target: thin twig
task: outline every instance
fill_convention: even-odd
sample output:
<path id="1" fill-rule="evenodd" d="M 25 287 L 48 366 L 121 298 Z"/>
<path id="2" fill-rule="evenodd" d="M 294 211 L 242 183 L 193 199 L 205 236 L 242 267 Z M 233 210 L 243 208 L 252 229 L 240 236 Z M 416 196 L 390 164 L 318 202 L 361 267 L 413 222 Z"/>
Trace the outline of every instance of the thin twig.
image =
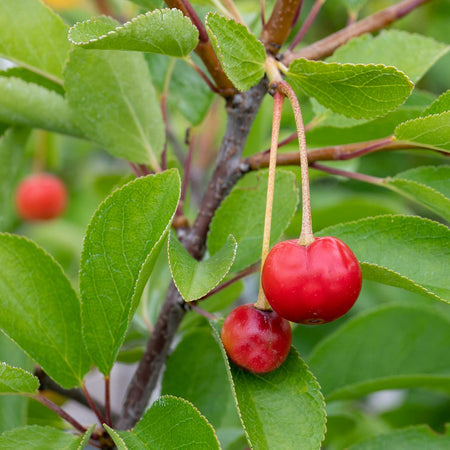
<path id="1" fill-rule="evenodd" d="M 213 93 L 220 93 L 219 89 L 213 84 L 209 78 L 202 70 L 192 59 L 189 55 L 188 57 L 184 58 L 184 61 L 196 71 L 205 82 Z"/>
<path id="2" fill-rule="evenodd" d="M 260 0 L 260 4 L 261 20 L 261 24 L 263 28 L 264 28 L 266 24 L 265 17 L 265 0 Z"/>
<path id="3" fill-rule="evenodd" d="M 340 169 L 334 168 L 317 163 L 311 163 L 310 167 L 330 174 L 344 177 L 372 184 L 378 185 L 382 185 L 384 180 L 381 178 L 358 173 L 344 170 Z"/>
<path id="4" fill-rule="evenodd" d="M 207 319 L 208 320 L 217 320 L 218 318 L 217 316 L 199 307 L 194 303 L 189 303 L 190 308 Z"/>
<path id="5" fill-rule="evenodd" d="M 301 12 L 303 4 L 303 0 L 300 0 L 295 14 L 291 25 L 291 29 L 295 27 L 300 17 Z"/>
<path id="6" fill-rule="evenodd" d="M 282 61 L 287 67 L 294 60 L 300 58 L 304 58 L 312 60 L 320 59 L 330 55 L 338 48 L 351 39 L 360 35 L 378 30 L 405 16 L 415 9 L 432 0 L 403 0 L 403 1 L 387 8 L 350 25 L 339 31 L 330 35 L 323 39 L 318 41 L 313 44 L 303 48 L 296 52 L 286 51 L 283 56 Z"/>

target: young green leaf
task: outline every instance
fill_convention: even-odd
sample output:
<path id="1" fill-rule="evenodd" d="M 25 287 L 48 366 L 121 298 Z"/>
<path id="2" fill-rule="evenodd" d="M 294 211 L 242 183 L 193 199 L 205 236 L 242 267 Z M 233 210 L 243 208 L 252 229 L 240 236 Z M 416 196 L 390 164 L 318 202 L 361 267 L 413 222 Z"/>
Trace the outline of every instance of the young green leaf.
<path id="1" fill-rule="evenodd" d="M 46 426 L 31 425 L 7 431 L 0 435 L 0 448 L 3 450 L 15 450 L 19 449 L 36 450 L 81 450 L 81 445 L 85 440 L 84 436 L 76 436 L 60 430 Z"/>
<path id="2" fill-rule="evenodd" d="M 20 368 L 13 367 L 3 362 L 0 362 L 0 394 L 8 394 L 35 393 L 39 387 L 39 380 L 30 373 Z"/>
<path id="3" fill-rule="evenodd" d="M 439 434 L 426 425 L 420 425 L 395 431 L 349 446 L 348 450 L 383 450 L 387 449 L 404 450 L 418 449 L 447 450 L 450 446 L 450 430 L 447 424 L 445 434 Z"/>
<path id="4" fill-rule="evenodd" d="M 265 74 L 265 65 L 266 56 L 263 44 L 243 25 L 214 13 L 209 13 L 206 19 L 206 25 L 207 31 L 216 52 L 227 75 L 236 88 L 242 91 L 246 91 L 251 87 L 257 84 Z"/>
<path id="5" fill-rule="evenodd" d="M 445 315 L 425 306 L 388 305 L 358 316 L 350 320 L 316 347 L 313 351 L 308 361 L 312 371 L 318 378 L 326 398 L 332 400 L 356 397 L 375 391 L 384 389 L 407 388 L 417 386 L 443 390 L 448 392 L 450 388 L 450 353 L 442 351 L 450 338 L 450 321 Z"/>
<path id="6" fill-rule="evenodd" d="M 319 232 L 316 236 L 324 236 L 331 235 L 343 240 L 353 251 L 360 262 L 364 278 L 385 284 L 398 287 L 446 302 L 450 302 L 450 290 L 448 286 L 448 256 L 450 252 L 450 230 L 444 225 L 422 218 L 414 216 L 378 216 L 327 228 Z M 411 264 L 413 260 L 421 263 Z"/>
<path id="7" fill-rule="evenodd" d="M 4 135 L 0 137 L 0 231 L 7 231 L 12 224 L 14 216 L 13 194 L 21 168 L 24 163 L 25 146 L 28 140 L 31 131 L 28 128 L 19 127 L 9 129 Z"/>
<path id="8" fill-rule="evenodd" d="M 180 192 L 180 179 L 177 171 L 173 169 L 159 174 L 136 179 L 116 191 L 101 204 L 95 213 L 87 229 L 81 261 L 80 286 L 82 301 L 82 313 L 83 335 L 86 346 L 94 362 L 103 374 L 109 374 L 126 333 L 130 321 L 163 243 L 178 203 Z"/>
<path id="9" fill-rule="evenodd" d="M 189 18 L 185 17 L 179 9 L 164 9 L 150 12 L 136 17 L 122 25 L 108 17 L 100 17 L 76 24 L 69 32 L 69 39 L 73 44 L 90 49 L 117 50 L 127 50 L 162 54 L 181 58 L 188 55 L 196 46 L 198 42 L 198 31 Z"/>
<path id="10" fill-rule="evenodd" d="M 38 0 L 1 0 L 0 5 L 0 55 L 14 62 L 56 82 L 61 85 L 63 68 L 70 46 L 67 37 L 68 28 L 60 17 Z"/>
<path id="11" fill-rule="evenodd" d="M 232 271 L 239 271 L 255 263 L 260 259 L 261 253 L 266 201 L 267 183 L 267 171 L 259 171 L 261 172 L 248 174 L 239 182 L 217 210 L 211 224 L 208 240 L 208 248 L 211 255 L 216 254 L 225 244 L 230 234 L 234 236 L 238 244 L 237 253 L 232 267 Z M 279 170 L 276 177 L 271 233 L 271 243 L 276 242 L 287 227 L 296 210 L 298 199 L 298 192 L 295 182 L 295 175 L 291 172 Z"/>
<path id="12" fill-rule="evenodd" d="M 193 405 L 184 399 L 170 396 L 163 396 L 153 403 L 132 431 L 122 431 L 111 433 L 112 437 L 119 449 L 145 449 L 150 450 L 184 448 L 201 449 L 206 450 L 219 449 L 219 444 L 214 429 Z"/>
<path id="13" fill-rule="evenodd" d="M 142 54 L 129 52 L 74 49 L 71 53 L 65 71 L 65 86 L 69 103 L 77 117 L 77 123 L 86 136 L 98 143 L 115 156 L 139 163 L 150 164 L 155 169 L 159 167 L 158 157 L 162 151 L 164 142 L 164 126 L 160 106 L 153 87 L 147 65 Z"/>
<path id="14" fill-rule="evenodd" d="M 229 362 L 221 342 L 219 324 L 211 323 L 216 340 L 221 348 L 239 415 L 251 448 L 256 449 L 287 448 L 317 449 L 324 438 L 326 417 L 324 400 L 318 382 L 301 359 L 297 351 L 292 348 L 285 362 L 277 369 L 269 373 L 256 375 L 239 368 Z"/>
<path id="15" fill-rule="evenodd" d="M 0 71 L 0 120 L 13 125 L 24 125 L 36 128 L 40 128 L 81 138 L 83 134 L 75 123 L 75 117 L 65 98 L 55 92 L 37 84 L 27 82 L 19 78 L 2 76 Z"/>
<path id="16" fill-rule="evenodd" d="M 450 111 L 449 111 L 438 114 L 430 115 L 425 117 L 419 118 L 405 122 L 397 126 L 395 130 L 395 136 L 397 140 L 421 145 L 425 148 L 435 149 L 436 150 L 450 152 Z"/>
<path id="17" fill-rule="evenodd" d="M 49 254 L 27 239 L 13 235 L 0 233 L 0 266 L 4 268 L 0 273 L 0 307 L 2 311 L 0 318 L 0 328 L 35 360 L 57 383 L 66 388 L 78 386 L 89 369 L 91 361 L 82 343 L 80 312 L 80 304 L 76 294 L 60 267 Z"/>
<path id="18" fill-rule="evenodd" d="M 336 50 L 336 51 L 326 62 L 332 62 L 362 64 L 383 64 L 388 66 L 392 66 L 405 73 L 412 82 L 417 83 L 430 68 L 442 57 L 449 51 L 450 46 L 428 37 L 399 30 L 384 30 L 375 37 L 370 34 L 365 34 L 351 40 Z M 413 50 L 415 57 L 410 57 Z"/>
<path id="19" fill-rule="evenodd" d="M 406 75 L 393 67 L 371 64 L 348 64 L 328 63 L 320 61 L 312 61 L 304 59 L 300 59 L 292 61 L 287 74 L 287 80 L 294 87 L 302 90 L 310 96 L 315 98 L 319 103 L 335 112 L 354 118 L 373 118 L 384 115 L 395 109 L 404 102 L 411 92 L 413 85 Z"/>
<path id="20" fill-rule="evenodd" d="M 420 167 L 400 173 L 395 176 L 386 178 L 384 186 L 404 196 L 425 206 L 450 222 L 450 166 L 443 166 L 437 167 L 432 166 L 428 167 Z"/>
<path id="21" fill-rule="evenodd" d="M 438 98 L 423 112 L 422 117 L 429 115 L 444 113 L 445 112 L 450 111 L 450 90 L 448 90 L 444 93 Z"/>
<path id="22" fill-rule="evenodd" d="M 202 261 L 195 260 L 178 240 L 175 233 L 170 233 L 168 244 L 168 252 L 170 269 L 175 284 L 183 299 L 188 302 L 201 298 L 218 285 L 223 278 L 227 275 L 233 263 L 236 254 L 237 244 L 233 236 L 229 236 L 224 246 L 210 258 Z"/>

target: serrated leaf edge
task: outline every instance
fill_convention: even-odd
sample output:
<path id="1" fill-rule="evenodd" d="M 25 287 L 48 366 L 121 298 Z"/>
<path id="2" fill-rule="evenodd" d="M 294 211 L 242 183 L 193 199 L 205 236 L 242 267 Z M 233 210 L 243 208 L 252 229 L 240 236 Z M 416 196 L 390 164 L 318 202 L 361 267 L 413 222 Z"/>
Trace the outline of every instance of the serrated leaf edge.
<path id="1" fill-rule="evenodd" d="M 23 373 L 29 376 L 37 382 L 37 385 L 36 392 L 39 387 L 39 379 L 30 372 L 25 370 L 22 368 L 14 366 L 2 361 L 0 361 L 0 366 L 6 367 Z M 19 395 L 23 393 L 21 392 L 9 392 L 5 393 L 0 393 L 0 395 Z"/>

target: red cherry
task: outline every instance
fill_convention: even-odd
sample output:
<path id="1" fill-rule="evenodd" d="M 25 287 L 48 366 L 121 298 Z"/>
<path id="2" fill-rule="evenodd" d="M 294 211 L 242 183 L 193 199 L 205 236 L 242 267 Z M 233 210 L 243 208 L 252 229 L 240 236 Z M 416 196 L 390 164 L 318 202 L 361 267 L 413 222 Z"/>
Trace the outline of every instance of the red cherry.
<path id="1" fill-rule="evenodd" d="M 321 237 L 315 239 L 312 243 L 306 246 L 299 245 L 297 240 L 292 240 L 281 242 L 272 248 L 267 257 L 262 272 L 262 284 L 267 300 L 275 311 L 284 318 L 293 322 L 308 324 L 318 324 L 332 321 L 342 316 L 352 307 L 359 295 L 362 283 L 362 275 L 358 261 L 349 247 L 339 239 L 332 237 Z"/>
<path id="2" fill-rule="evenodd" d="M 60 179 L 53 175 L 49 174 L 37 174 L 28 177 L 21 181 L 16 191 L 15 200 L 17 212 L 22 219 L 27 220 L 46 220 L 55 218 L 61 215 L 66 208 L 67 200 L 67 193 L 65 185 Z"/>
<path id="3" fill-rule="evenodd" d="M 285 360 L 289 352 L 292 339 L 292 334 L 289 322 L 281 317 L 275 311 L 265 311 L 258 309 L 252 304 L 245 304 L 233 310 L 226 319 L 222 327 L 221 338 L 226 351 L 230 359 L 237 365 L 254 373 L 267 373 L 279 367 Z"/>

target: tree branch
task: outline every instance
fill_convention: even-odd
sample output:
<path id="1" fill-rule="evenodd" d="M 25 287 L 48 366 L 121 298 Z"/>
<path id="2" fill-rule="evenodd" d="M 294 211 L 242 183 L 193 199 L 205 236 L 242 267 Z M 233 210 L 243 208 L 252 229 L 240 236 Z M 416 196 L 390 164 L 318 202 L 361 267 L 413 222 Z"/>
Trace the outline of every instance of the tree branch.
<path id="1" fill-rule="evenodd" d="M 264 44 L 267 51 L 273 55 L 276 55 L 279 51 L 281 47 L 288 37 L 291 30 L 291 26 L 294 21 L 301 0 L 277 0 L 276 4 L 275 4 L 270 18 L 264 27 L 259 40 Z"/>
<path id="2" fill-rule="evenodd" d="M 204 255 L 206 237 L 213 214 L 235 183 L 242 175 L 240 168 L 242 152 L 251 126 L 264 96 L 267 91 L 267 80 L 263 79 L 259 84 L 245 93 L 238 93 L 228 102 L 227 109 L 228 118 L 226 131 L 216 163 L 216 167 L 203 200 L 199 214 L 192 228 L 184 236 L 180 236 L 185 247 L 195 258 L 199 259 Z M 146 350 L 129 385 L 122 411 L 121 417 L 117 425 L 118 429 L 128 429 L 134 426 L 139 420 L 146 408 L 151 394 L 156 386 L 178 328 L 188 308 L 180 296 L 174 285 L 171 284 Z"/>
<path id="3" fill-rule="evenodd" d="M 359 36 L 366 33 L 376 31 L 405 16 L 415 9 L 432 0 L 404 0 L 396 4 L 387 8 L 364 19 L 354 23 L 337 32 L 330 35 L 323 39 L 296 52 L 286 51 L 283 56 L 282 63 L 288 66 L 294 59 L 303 58 L 314 60 L 320 59 L 332 54 L 336 49 L 344 44 L 352 38 Z"/>

